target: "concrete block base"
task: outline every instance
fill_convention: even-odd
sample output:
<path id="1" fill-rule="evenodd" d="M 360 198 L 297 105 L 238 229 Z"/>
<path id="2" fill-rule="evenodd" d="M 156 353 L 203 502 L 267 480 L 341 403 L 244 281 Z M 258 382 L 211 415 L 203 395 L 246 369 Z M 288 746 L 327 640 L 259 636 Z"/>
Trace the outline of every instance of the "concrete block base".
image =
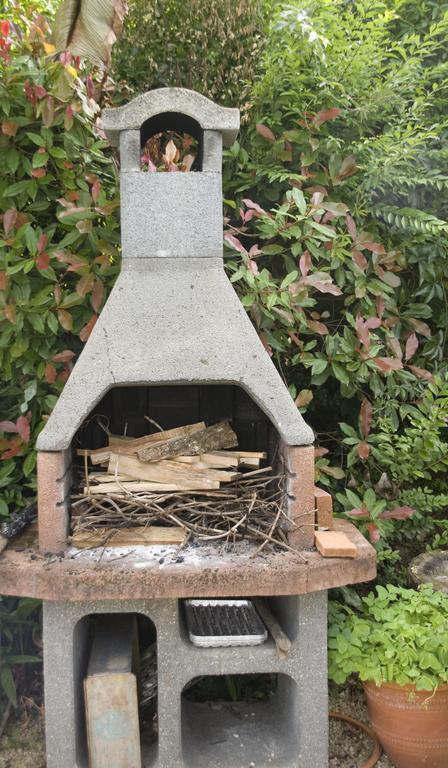
<path id="1" fill-rule="evenodd" d="M 154 623 L 157 634 L 158 664 L 158 742 L 144 752 L 141 768 L 245 768 L 253 763 L 258 768 L 277 766 L 284 768 L 328 768 L 328 737 L 327 666 L 326 658 L 327 594 L 323 592 L 271 599 L 271 607 L 292 641 L 292 650 L 286 658 L 279 658 L 272 639 L 257 647 L 202 649 L 191 645 L 186 634 L 180 601 L 174 599 L 64 603 L 44 602 L 44 662 L 47 752 L 47 768 L 87 768 L 88 762 L 84 722 L 83 687 L 89 644 L 89 616 L 100 613 L 122 614 L 130 612 L 146 616 Z M 202 676 L 241 675 L 267 673 L 278 675 L 277 690 L 271 701 L 213 705 L 192 702 L 181 696 L 185 686 L 193 679 Z"/>

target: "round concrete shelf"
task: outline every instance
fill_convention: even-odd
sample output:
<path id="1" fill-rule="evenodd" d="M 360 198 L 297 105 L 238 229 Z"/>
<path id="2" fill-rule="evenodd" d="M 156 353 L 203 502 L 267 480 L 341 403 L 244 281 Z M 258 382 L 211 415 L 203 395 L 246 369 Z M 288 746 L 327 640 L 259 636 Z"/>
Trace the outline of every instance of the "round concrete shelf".
<path id="1" fill-rule="evenodd" d="M 448 594 L 448 550 L 435 550 L 437 551 L 427 552 L 422 554 L 413 560 L 410 565 L 409 572 L 414 583 L 419 584 L 428 583 L 433 585 L 434 589 L 444 592 Z"/>

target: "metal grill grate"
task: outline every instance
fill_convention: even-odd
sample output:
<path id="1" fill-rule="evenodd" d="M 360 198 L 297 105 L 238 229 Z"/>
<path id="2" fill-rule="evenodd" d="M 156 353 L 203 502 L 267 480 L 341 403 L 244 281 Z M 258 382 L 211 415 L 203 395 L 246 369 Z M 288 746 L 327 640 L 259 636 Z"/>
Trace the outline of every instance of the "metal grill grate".
<path id="1" fill-rule="evenodd" d="M 264 642 L 267 637 L 267 631 L 254 606 L 250 600 L 186 600 L 185 605 L 186 620 L 190 639 L 193 644 L 200 646 L 256 645 Z"/>

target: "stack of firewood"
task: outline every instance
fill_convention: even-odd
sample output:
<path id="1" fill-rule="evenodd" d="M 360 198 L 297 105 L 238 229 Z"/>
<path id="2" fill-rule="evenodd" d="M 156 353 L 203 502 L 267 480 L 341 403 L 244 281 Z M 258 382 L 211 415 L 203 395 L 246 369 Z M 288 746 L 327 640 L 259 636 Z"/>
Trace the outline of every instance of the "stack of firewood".
<path id="1" fill-rule="evenodd" d="M 239 479 L 240 470 L 258 470 L 261 460 L 266 458 L 265 452 L 250 452 L 235 450 L 238 445 L 237 436 L 226 421 L 207 427 L 201 422 L 137 438 L 109 435 L 107 447 L 93 450 L 80 449 L 77 454 L 99 469 L 86 472 L 84 494 L 106 495 L 172 492 L 177 491 L 202 491 L 218 489 L 224 484 Z"/>

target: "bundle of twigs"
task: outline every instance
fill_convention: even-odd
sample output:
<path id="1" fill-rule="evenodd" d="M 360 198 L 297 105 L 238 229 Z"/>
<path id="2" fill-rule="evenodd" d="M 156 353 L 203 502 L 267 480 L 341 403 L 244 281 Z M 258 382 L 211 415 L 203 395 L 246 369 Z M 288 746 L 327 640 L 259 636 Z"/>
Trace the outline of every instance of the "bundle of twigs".
<path id="1" fill-rule="evenodd" d="M 113 531 L 134 526 L 166 525 L 177 526 L 186 530 L 189 537 L 205 542 L 233 542 L 244 539 L 261 544 L 257 551 L 269 546 L 290 550 L 286 533 L 293 525 L 286 513 L 285 494 L 285 475 L 273 475 L 271 466 L 251 472 L 247 472 L 218 490 L 180 491 L 158 493 L 121 491 L 107 495 L 95 494 L 95 485 L 72 495 L 72 519 L 73 533 L 77 533 L 107 528 Z"/>

